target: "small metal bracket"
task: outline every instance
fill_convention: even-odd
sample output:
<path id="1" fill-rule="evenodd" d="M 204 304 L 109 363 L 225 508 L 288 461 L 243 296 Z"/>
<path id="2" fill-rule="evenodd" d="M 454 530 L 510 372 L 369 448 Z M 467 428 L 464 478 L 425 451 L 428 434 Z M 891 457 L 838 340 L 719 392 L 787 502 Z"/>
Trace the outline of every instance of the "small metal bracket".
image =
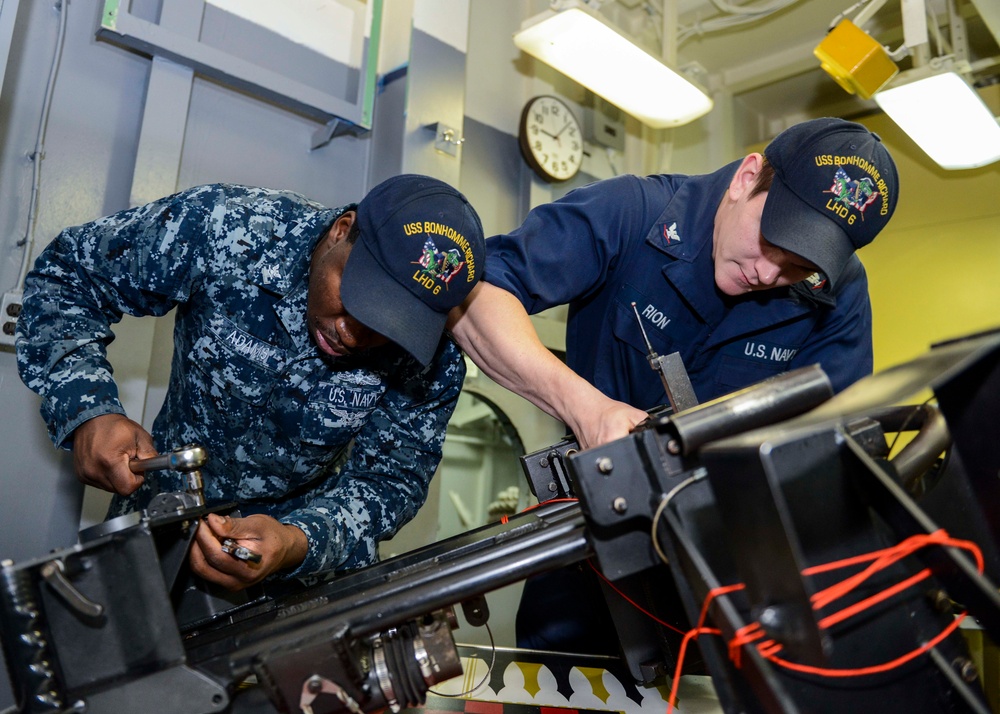
<path id="1" fill-rule="evenodd" d="M 490 613 L 488 603 L 484 595 L 480 595 L 468 599 L 461 602 L 462 609 L 468 623 L 474 627 L 478 627 L 486 625 L 489 619 Z"/>
<path id="2" fill-rule="evenodd" d="M 315 150 L 324 146 L 337 137 L 348 134 L 357 134 L 357 127 L 349 122 L 338 118 L 335 118 L 323 126 L 313 132 L 310 144 L 310 150 Z"/>
<path id="3" fill-rule="evenodd" d="M 452 127 L 443 124 L 439 122 L 434 122 L 436 123 L 424 125 L 425 129 L 435 132 L 435 139 L 434 146 L 435 150 L 448 154 L 452 156 L 457 156 L 459 146 L 464 143 L 465 139 L 459 135 L 457 130 Z"/>
<path id="4" fill-rule="evenodd" d="M 658 355 L 649 340 L 635 302 L 631 302 L 632 306 L 639 328 L 648 350 L 647 359 L 652 369 L 658 373 L 674 414 L 695 407 L 699 404 L 689 377 L 683 363 L 682 357 L 676 352 L 663 356 Z"/>

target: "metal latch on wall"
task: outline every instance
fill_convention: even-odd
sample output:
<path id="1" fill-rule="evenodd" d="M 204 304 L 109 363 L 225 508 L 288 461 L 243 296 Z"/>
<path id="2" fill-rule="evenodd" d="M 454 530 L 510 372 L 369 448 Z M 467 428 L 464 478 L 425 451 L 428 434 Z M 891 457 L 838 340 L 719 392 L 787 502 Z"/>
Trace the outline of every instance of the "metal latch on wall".
<path id="1" fill-rule="evenodd" d="M 436 123 L 424 125 L 425 129 L 435 132 L 435 137 L 434 146 L 435 150 L 448 154 L 452 156 L 457 156 L 459 146 L 465 141 L 464 137 L 459 136 L 458 131 L 452 127 L 446 125 L 439 122 L 434 122 Z"/>

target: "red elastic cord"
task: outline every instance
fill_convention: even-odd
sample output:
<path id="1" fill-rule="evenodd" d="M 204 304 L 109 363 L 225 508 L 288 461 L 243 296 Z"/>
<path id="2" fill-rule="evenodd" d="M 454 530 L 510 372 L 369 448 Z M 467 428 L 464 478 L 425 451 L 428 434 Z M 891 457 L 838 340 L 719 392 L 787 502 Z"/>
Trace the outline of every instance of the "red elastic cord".
<path id="1" fill-rule="evenodd" d="M 838 678 L 861 676 L 886 672 L 896 668 L 908 662 L 925 653 L 947 638 L 956 630 L 967 615 L 964 611 L 953 620 L 942 632 L 920 647 L 892 661 L 878 665 L 854 669 L 833 669 L 812 667 L 787 661 L 772 655 L 767 658 L 776 664 L 795 671 L 829 677 Z"/>
<path id="2" fill-rule="evenodd" d="M 734 584 L 713 589 L 708 594 L 704 602 L 697 626 L 685 634 L 678 652 L 677 662 L 668 701 L 667 714 L 671 714 L 677 695 L 684 660 L 689 642 L 702 634 L 722 635 L 721 629 L 704 627 L 710 605 L 715 597 L 730 593 L 744 588 L 744 584 Z"/>
<path id="3" fill-rule="evenodd" d="M 677 700 L 677 695 L 680 681 L 681 669 L 686 654 L 686 650 L 689 642 L 702 634 L 721 635 L 721 629 L 703 627 L 693 629 L 686 633 L 682 641 L 678 654 L 678 661 L 669 696 L 667 710 L 667 714 L 672 714 L 674 706 Z"/>
<path id="4" fill-rule="evenodd" d="M 615 592 L 627 602 L 645 615 L 659 624 L 683 635 L 685 632 L 673 625 L 662 620 L 652 613 L 645 609 L 640 605 L 629 597 L 598 570 L 591 560 L 586 561 L 597 575 Z"/>
<path id="5" fill-rule="evenodd" d="M 922 548 L 931 545 L 950 546 L 969 550 L 975 556 L 980 573 L 983 568 L 983 559 L 979 548 L 973 543 L 950 538 L 944 530 L 940 529 L 931 534 L 913 536 L 892 547 L 865 555 L 810 568 L 803 571 L 803 575 L 811 575 L 841 568 L 867 561 L 871 561 L 870 565 L 860 572 L 814 595 L 811 600 L 815 609 L 823 608 L 857 588 L 874 574 L 885 569 Z"/>
<path id="6" fill-rule="evenodd" d="M 960 548 L 969 551 L 974 556 L 979 572 L 983 572 L 984 564 L 982 553 L 975 543 L 950 537 L 941 529 L 930 534 L 913 536 L 892 547 L 867 554 L 805 569 L 803 575 L 812 575 L 866 562 L 872 563 L 860 572 L 815 594 L 811 600 L 814 609 L 818 610 L 849 594 L 877 573 L 891 566 L 920 549 L 931 545 Z M 923 654 L 953 633 L 967 613 L 962 613 L 937 636 L 927 643 L 887 663 L 854 669 L 830 669 L 797 664 L 777 657 L 780 647 L 766 641 L 756 645 L 760 654 L 773 663 L 796 671 L 830 677 L 853 677 L 889 671 Z M 826 628 L 854 616 L 926 579 L 932 571 L 924 569 L 898 583 L 822 619 L 818 623 L 821 628 Z M 730 653 L 750 642 L 740 641 L 738 632 L 730 643 Z M 733 661 L 739 666 L 738 659 Z"/>
<path id="7" fill-rule="evenodd" d="M 930 534 L 910 537 L 895 546 L 870 553 L 808 568 L 803 571 L 804 577 L 870 562 L 865 569 L 815 594 L 811 600 L 814 609 L 819 610 L 852 592 L 878 572 L 882 571 L 922 548 L 932 545 L 964 549 L 972 554 L 980 574 L 985 569 L 981 551 L 974 542 L 950 538 L 943 529 Z M 834 669 L 815 667 L 791 662 L 777 656 L 782 645 L 769 637 L 758 621 L 739 629 L 728 642 L 729 657 L 737 668 L 741 667 L 741 653 L 745 646 L 754 645 L 761 656 L 779 666 L 802 673 L 838 678 L 862 676 L 890 671 L 924 654 L 951 635 L 958 627 L 967 614 L 963 612 L 939 634 L 919 647 L 889 662 L 855 669 Z M 710 605 L 715 598 L 745 588 L 742 583 L 713 589 L 707 595 L 696 627 L 686 633 L 680 648 L 668 704 L 668 714 L 673 711 L 688 643 L 702 634 L 721 635 L 721 630 L 704 626 Z M 924 569 L 902 581 L 820 620 L 819 627 L 825 629 L 856 615 L 928 578 L 931 574 L 930 569 Z"/>

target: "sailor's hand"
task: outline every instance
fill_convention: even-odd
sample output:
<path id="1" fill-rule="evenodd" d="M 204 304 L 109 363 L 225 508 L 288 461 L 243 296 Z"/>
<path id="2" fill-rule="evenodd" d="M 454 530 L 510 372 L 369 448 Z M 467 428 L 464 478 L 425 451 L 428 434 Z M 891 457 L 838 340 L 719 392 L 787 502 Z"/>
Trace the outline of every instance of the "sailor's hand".
<path id="1" fill-rule="evenodd" d="M 142 485 L 144 478 L 142 474 L 134 474 L 129 467 L 129 462 L 134 459 L 147 458 L 158 455 L 151 436 L 141 425 L 120 414 L 106 414 L 86 421 L 74 430 L 72 451 L 76 476 L 83 483 L 124 496 L 132 493 Z"/>
<path id="2" fill-rule="evenodd" d="M 624 403 L 613 400 L 595 391 L 595 398 L 600 402 L 574 413 L 575 420 L 570 426 L 582 449 L 595 447 L 609 442 L 627 436 L 634 427 L 649 416 L 646 412 Z"/>
<path id="3" fill-rule="evenodd" d="M 297 527 L 283 524 L 270 516 L 256 514 L 241 518 L 209 514 L 200 524 L 190 553 L 189 560 L 192 571 L 206 580 L 233 591 L 240 590 L 258 582 L 275 572 L 295 568 L 304 560 L 308 550 L 308 542 L 304 532 Z M 239 552 L 240 557 L 236 554 L 237 549 L 246 549 Z"/>

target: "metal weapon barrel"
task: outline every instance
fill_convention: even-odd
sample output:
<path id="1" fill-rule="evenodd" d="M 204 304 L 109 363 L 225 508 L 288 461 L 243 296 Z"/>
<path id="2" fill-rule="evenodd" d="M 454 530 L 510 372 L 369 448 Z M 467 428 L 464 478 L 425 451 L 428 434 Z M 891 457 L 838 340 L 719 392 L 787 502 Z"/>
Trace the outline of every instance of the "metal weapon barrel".
<path id="1" fill-rule="evenodd" d="M 829 399 L 834 393 L 827 375 L 818 364 L 790 371 L 715 400 L 702 404 L 668 418 L 681 454 L 688 455 L 710 441 L 772 424 L 802 414 Z"/>

